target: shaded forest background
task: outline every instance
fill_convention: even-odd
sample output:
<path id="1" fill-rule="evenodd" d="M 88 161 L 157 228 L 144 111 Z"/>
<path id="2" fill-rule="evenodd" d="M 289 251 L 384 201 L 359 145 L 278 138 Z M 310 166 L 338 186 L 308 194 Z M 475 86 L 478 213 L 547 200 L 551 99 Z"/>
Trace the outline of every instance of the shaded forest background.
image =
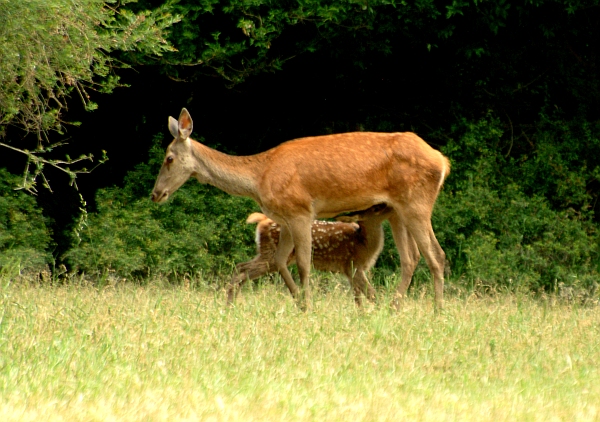
<path id="1" fill-rule="evenodd" d="M 599 88 L 600 8 L 597 1 L 542 0 L 538 1 L 356 1 L 312 0 L 298 1 L 184 0 L 105 3 L 119 17 L 130 18 L 126 28 L 113 37 L 144 29 L 132 47 L 116 48 L 106 53 L 106 71 L 89 78 L 100 86 L 84 81 L 89 97 L 80 102 L 76 90 L 68 91 L 51 124 L 44 128 L 22 124 L 29 93 L 14 103 L 1 102 L 0 141 L 14 149 L 0 147 L 0 269 L 6 273 L 40 272 L 48 265 L 55 278 L 65 271 L 83 273 L 101 280 L 109 276 L 133 279 L 231 274 L 234 263 L 253 255 L 253 231 L 243 223 L 248 213 L 259 210 L 252 201 L 230 196 L 191 180 L 166 205 L 157 206 L 148 197 L 168 142 L 167 119 L 186 107 L 194 117 L 194 138 L 222 151 L 239 155 L 254 154 L 293 138 L 350 131 L 413 131 L 451 158 L 453 170 L 435 208 L 434 229 L 449 258 L 451 284 L 553 291 L 559 284 L 589 289 L 596 286 L 599 267 L 597 199 L 600 191 L 600 92 Z M 88 174 L 75 174 L 78 190 L 69 184 L 75 175 L 46 165 L 38 174 L 33 166 L 23 178 L 29 151 L 64 140 L 69 144 L 38 154 L 51 161 L 88 154 L 109 159 Z M 374 272 L 375 282 L 383 283 L 398 270 L 399 261 L 390 238 Z M 22 85 L 25 77 L 17 72 L 13 78 L 0 64 L 6 79 Z M 0 19 L 6 22 L 11 9 L 0 3 Z M 112 24 L 103 23 L 92 29 L 103 35 Z M 415 278 L 427 280 L 428 271 L 419 271 Z M 80 0 L 77 4 L 85 8 L 94 2 Z"/>

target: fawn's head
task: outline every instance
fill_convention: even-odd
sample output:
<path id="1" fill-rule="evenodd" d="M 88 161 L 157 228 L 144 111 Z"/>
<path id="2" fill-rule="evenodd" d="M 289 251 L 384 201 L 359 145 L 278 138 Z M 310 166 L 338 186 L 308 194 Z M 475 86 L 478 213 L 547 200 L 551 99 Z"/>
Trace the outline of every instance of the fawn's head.
<path id="1" fill-rule="evenodd" d="M 389 218 L 394 209 L 384 203 L 380 203 L 373 206 L 365 210 L 357 211 L 345 215 L 337 216 L 335 219 L 342 222 L 352 222 L 373 221 L 376 223 L 380 223 Z"/>

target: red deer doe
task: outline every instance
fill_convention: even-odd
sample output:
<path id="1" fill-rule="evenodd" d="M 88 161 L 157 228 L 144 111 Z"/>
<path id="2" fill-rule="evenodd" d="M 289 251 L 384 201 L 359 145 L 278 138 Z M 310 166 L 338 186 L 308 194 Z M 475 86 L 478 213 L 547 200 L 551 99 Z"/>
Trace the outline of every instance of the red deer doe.
<path id="1" fill-rule="evenodd" d="M 390 217 L 392 210 L 382 203 L 367 210 L 346 216 L 337 217 L 338 222 L 331 222 L 315 220 L 312 224 L 312 262 L 315 269 L 345 274 L 353 290 L 356 304 L 360 306 L 362 302 L 361 294 L 365 294 L 369 300 L 375 300 L 375 291 L 365 275 L 374 265 L 384 245 L 384 235 L 381 223 Z M 262 213 L 253 213 L 247 218 L 247 223 L 257 223 L 256 236 L 257 255 L 252 260 L 236 265 L 237 273 L 230 282 L 227 291 L 228 303 L 233 303 L 236 294 L 245 282 L 276 271 L 275 254 L 280 236 L 280 226 Z M 295 255 L 293 251 L 288 260 L 287 265 L 295 263 Z"/>
<path id="2" fill-rule="evenodd" d="M 311 260 L 311 227 L 314 219 L 332 217 L 342 213 L 366 209 L 376 204 L 385 203 L 393 209 L 389 219 L 402 267 L 402 278 L 397 290 L 394 306 L 398 307 L 409 286 L 421 252 L 433 276 L 436 307 L 441 308 L 443 304 L 444 267 L 445 255 L 434 234 L 431 223 L 432 209 L 443 184 L 450 171 L 449 160 L 413 133 L 380 133 L 358 132 L 303 138 L 287 142 L 264 152 L 250 156 L 232 156 L 219 152 L 191 139 L 193 124 L 190 114 L 183 108 L 178 120 L 169 117 L 169 131 L 175 138 L 168 147 L 152 193 L 152 201 L 162 203 L 191 177 L 235 195 L 250 197 L 256 201 L 264 213 L 281 226 L 280 239 L 275 255 L 275 263 L 293 297 L 300 301 L 299 290 L 287 266 L 290 253 L 295 250 L 298 270 L 303 289 L 306 310 L 311 306 L 309 283 Z"/>

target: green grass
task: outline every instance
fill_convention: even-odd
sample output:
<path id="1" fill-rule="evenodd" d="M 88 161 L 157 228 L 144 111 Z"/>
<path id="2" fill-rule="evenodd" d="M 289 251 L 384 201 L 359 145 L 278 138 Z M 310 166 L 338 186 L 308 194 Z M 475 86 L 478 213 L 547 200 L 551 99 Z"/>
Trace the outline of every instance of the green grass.
<path id="1" fill-rule="evenodd" d="M 314 293 L 314 310 L 306 314 L 298 310 L 280 283 L 245 292 L 235 308 L 226 309 L 223 292 L 204 287 L 166 286 L 159 283 L 142 286 L 125 283 L 100 289 L 84 285 L 57 286 L 5 285 L 0 292 L 0 421 L 213 420 L 218 421 L 309 420 L 374 420 L 547 421 L 600 420 L 600 309 L 596 306 L 578 306 L 516 294 L 479 298 L 467 295 L 448 296 L 444 312 L 434 314 L 432 296 L 414 293 L 399 313 L 391 313 L 385 303 L 356 310 L 351 295 L 342 287 Z"/>

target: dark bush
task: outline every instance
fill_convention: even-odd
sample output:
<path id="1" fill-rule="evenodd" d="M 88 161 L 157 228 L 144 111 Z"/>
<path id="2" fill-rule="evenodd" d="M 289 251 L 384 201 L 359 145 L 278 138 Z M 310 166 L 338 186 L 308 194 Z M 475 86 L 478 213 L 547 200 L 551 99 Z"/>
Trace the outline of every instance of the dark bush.
<path id="1" fill-rule="evenodd" d="M 588 124 L 586 144 L 590 145 L 590 154 L 572 153 L 574 148 L 581 148 L 582 138 L 574 142 L 576 122 L 571 123 L 543 121 L 530 136 L 531 150 L 513 156 L 503 146 L 511 142 L 498 119 L 489 116 L 475 124 L 464 122 L 456 127 L 444 151 L 453 161 L 453 170 L 440 197 L 434 213 L 433 222 L 439 241 L 445 249 L 452 268 L 453 279 L 498 286 L 548 290 L 554 288 L 558 283 L 591 285 L 597 277 L 598 265 L 598 232 L 593 220 L 592 203 L 595 199 L 586 191 L 586 181 L 593 180 L 599 169 L 595 160 L 598 155 L 598 137 Z"/>
<path id="2" fill-rule="evenodd" d="M 596 180 L 600 171 L 596 163 L 598 139 L 596 127 L 543 120 L 529 137 L 532 147 L 527 151 L 516 151 L 511 147 L 512 137 L 498 119 L 488 116 L 478 122 L 460 121 L 446 136 L 446 144 L 442 151 L 452 159 L 453 168 L 434 210 L 433 223 L 438 239 L 446 252 L 451 271 L 450 282 L 466 286 L 485 285 L 495 288 L 549 290 L 559 284 L 588 286 L 594 284 L 598 271 L 598 235 L 592 207 L 594 199 L 586 190 L 586 183 Z M 253 230 L 244 224 L 247 214 L 259 210 L 252 200 L 231 196 L 214 188 L 189 181 L 164 205 L 153 204 L 148 198 L 164 153 L 163 148 L 154 145 L 149 163 L 141 165 L 128 175 L 123 188 L 102 189 L 97 195 L 98 211 L 89 215 L 87 225 L 79 232 L 80 243 L 67 254 L 69 263 L 78 270 L 98 275 L 113 271 L 121 277 L 210 273 L 230 274 L 235 263 L 247 259 L 254 251 Z M 374 283 L 382 283 L 392 273 L 399 275 L 399 259 L 387 227 L 386 246 L 374 271 Z M 584 137 L 590 151 L 589 157 L 579 151 L 573 154 L 570 140 L 572 136 Z M 429 272 L 417 269 L 416 284 L 429 278 Z"/>
<path id="3" fill-rule="evenodd" d="M 42 213 L 41 209 L 37 206 L 35 198 L 21 190 L 14 190 L 18 183 L 18 177 L 11 174 L 4 169 L 0 168 L 0 268 L 12 267 L 21 273 L 25 272 L 34 273 L 43 271 L 52 260 L 52 256 L 49 249 L 52 245 L 51 232 L 48 227 L 49 221 Z"/>
<path id="4" fill-rule="evenodd" d="M 109 271 L 120 277 L 175 276 L 185 274 L 231 273 L 236 262 L 246 259 L 254 251 L 252 231 L 246 228 L 245 219 L 249 213 L 259 209 L 250 199 L 231 196 L 215 188 L 190 180 L 176 192 L 168 203 L 160 205 L 151 202 L 149 196 L 165 150 L 157 144 L 152 148 L 150 163 L 137 166 L 127 177 L 123 188 L 114 187 L 100 190 L 96 195 L 97 212 L 88 214 L 87 222 L 78 233 L 78 243 L 65 256 L 71 267 L 91 275 L 102 275 Z"/>

